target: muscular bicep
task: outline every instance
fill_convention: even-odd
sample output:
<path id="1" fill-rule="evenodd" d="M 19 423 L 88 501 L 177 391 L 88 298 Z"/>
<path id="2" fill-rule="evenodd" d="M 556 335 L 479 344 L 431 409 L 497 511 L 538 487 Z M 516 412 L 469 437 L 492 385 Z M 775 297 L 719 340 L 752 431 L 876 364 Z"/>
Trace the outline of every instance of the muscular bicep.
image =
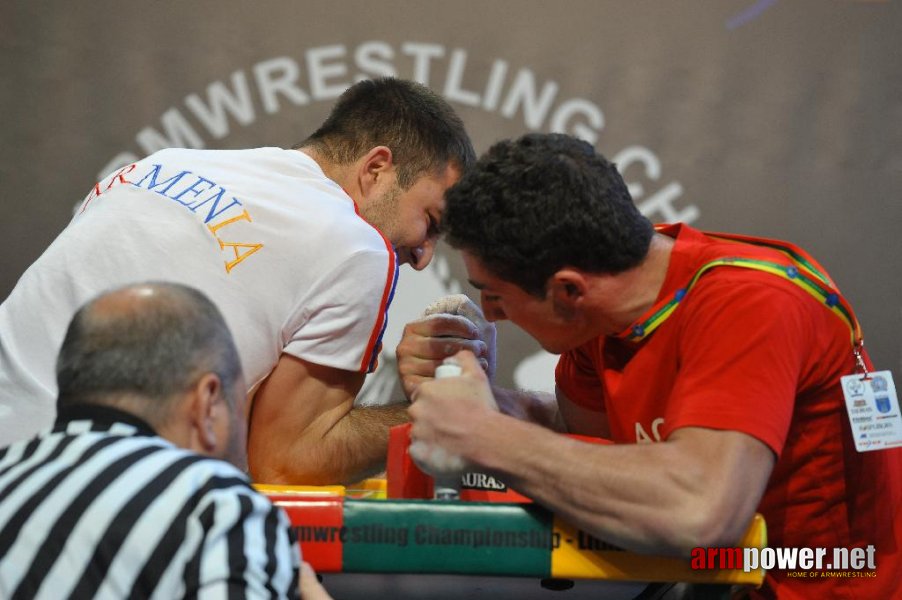
<path id="1" fill-rule="evenodd" d="M 317 365 L 284 353 L 276 366 L 254 395 L 249 417 L 248 462 L 251 476 L 256 481 L 266 483 L 318 483 L 328 479 L 329 456 L 324 456 L 324 445 L 319 443 L 352 410 L 355 397 L 363 384 L 364 374 Z"/>
<path id="2" fill-rule="evenodd" d="M 578 434 L 606 438 L 610 438 L 610 430 L 607 416 L 603 411 L 590 409 L 576 403 L 569 398 L 560 387 L 556 387 L 555 392 L 559 411 L 567 433 Z"/>

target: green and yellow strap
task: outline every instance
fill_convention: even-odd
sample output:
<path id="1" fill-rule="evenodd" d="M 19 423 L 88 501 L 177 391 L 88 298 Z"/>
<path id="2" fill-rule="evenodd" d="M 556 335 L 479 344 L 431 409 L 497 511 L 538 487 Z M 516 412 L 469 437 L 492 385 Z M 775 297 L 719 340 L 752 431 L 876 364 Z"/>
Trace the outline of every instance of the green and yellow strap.
<path id="1" fill-rule="evenodd" d="M 699 268 L 685 286 L 680 288 L 671 296 L 660 301 L 648 312 L 647 316 L 622 333 L 618 337 L 632 341 L 642 341 L 667 320 L 704 273 L 716 267 L 727 266 L 751 269 L 769 273 L 785 279 L 798 286 L 846 323 L 850 330 L 850 339 L 859 367 L 866 372 L 860 353 L 863 341 L 860 325 L 850 305 L 842 296 L 831 279 L 813 257 L 803 250 L 787 242 L 736 235 L 719 234 L 705 234 L 715 239 L 767 247 L 778 251 L 788 258 L 789 264 L 739 256 L 728 256 L 710 261 Z"/>

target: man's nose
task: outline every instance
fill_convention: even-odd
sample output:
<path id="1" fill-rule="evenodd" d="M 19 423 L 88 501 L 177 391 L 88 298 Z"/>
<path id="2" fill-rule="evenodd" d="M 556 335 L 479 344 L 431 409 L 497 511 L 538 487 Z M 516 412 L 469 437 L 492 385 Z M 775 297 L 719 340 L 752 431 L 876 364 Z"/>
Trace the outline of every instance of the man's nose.
<path id="1" fill-rule="evenodd" d="M 402 263 L 409 263 L 414 270 L 420 271 L 426 268 L 433 258 L 435 250 L 435 242 L 428 240 L 422 244 L 412 249 L 406 249 L 401 253 L 401 259 Z"/>

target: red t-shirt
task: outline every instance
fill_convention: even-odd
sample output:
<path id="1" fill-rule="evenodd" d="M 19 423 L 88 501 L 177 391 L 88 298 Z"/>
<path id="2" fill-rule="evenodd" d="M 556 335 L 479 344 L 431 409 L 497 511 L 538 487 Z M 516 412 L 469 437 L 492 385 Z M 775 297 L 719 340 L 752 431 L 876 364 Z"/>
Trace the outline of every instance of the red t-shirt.
<path id="1" fill-rule="evenodd" d="M 663 441 L 677 428 L 692 426 L 741 431 L 764 442 L 779 457 L 759 507 L 767 523 L 769 548 L 827 547 L 827 563 L 832 557 L 832 548 L 876 547 L 876 576 L 872 578 L 819 577 L 791 578 L 779 571 L 770 571 L 758 598 L 894 598 L 902 594 L 902 566 L 896 544 L 902 540 L 902 449 L 860 453 L 854 447 L 839 378 L 855 372 L 849 327 L 804 290 L 782 277 L 746 268 L 721 266 L 704 273 L 670 317 L 655 331 L 639 343 L 604 336 L 562 355 L 556 370 L 558 387 L 575 403 L 607 413 L 613 440 L 619 443 Z M 683 224 L 661 230 L 676 239 L 659 300 L 673 296 L 707 262 L 727 255 L 788 263 L 780 253 L 763 247 L 715 240 Z"/>

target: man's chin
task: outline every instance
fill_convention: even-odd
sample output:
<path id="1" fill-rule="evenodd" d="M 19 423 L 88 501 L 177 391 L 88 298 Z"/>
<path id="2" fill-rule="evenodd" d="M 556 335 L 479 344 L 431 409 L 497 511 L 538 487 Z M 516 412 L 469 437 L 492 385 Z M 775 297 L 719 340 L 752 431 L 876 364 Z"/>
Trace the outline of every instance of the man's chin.
<path id="1" fill-rule="evenodd" d="M 560 344 L 542 342 L 541 340 L 537 340 L 541 348 L 547 352 L 553 354 L 558 355 L 568 351 L 572 349 L 571 347 L 564 347 Z"/>
<path id="2" fill-rule="evenodd" d="M 595 338 L 595 336 L 590 336 L 586 335 L 578 338 L 573 336 L 565 340 L 542 340 L 534 338 L 538 343 L 542 349 L 549 353 L 559 355 L 575 349 Z"/>

